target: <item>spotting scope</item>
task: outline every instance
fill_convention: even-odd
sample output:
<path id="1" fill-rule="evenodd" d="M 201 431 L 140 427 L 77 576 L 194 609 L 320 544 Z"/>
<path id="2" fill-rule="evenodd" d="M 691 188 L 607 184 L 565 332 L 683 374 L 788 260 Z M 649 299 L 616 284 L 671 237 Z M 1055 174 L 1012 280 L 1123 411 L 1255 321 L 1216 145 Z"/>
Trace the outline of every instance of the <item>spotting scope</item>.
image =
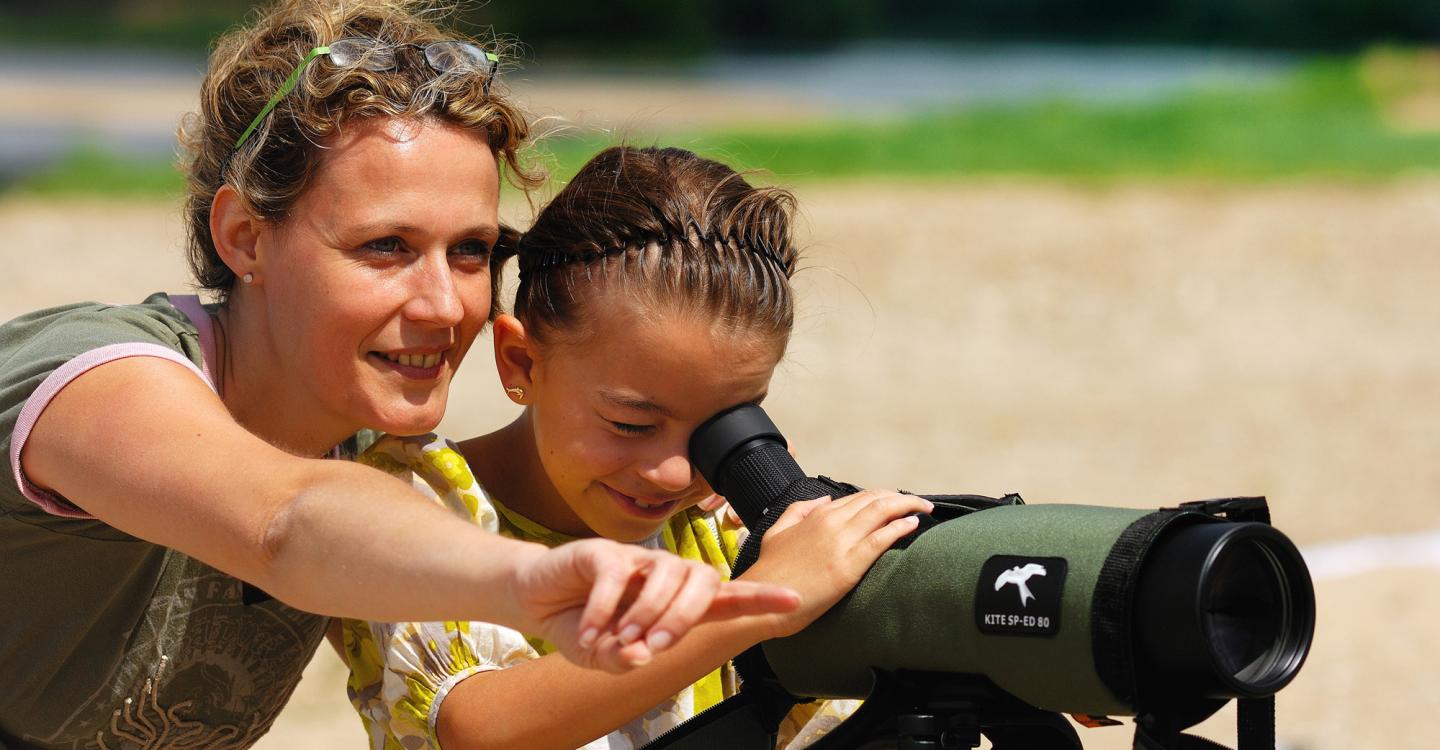
<path id="1" fill-rule="evenodd" d="M 968 712 L 985 732 L 987 704 L 1000 713 L 1018 706 L 1085 717 L 1137 716 L 1137 747 L 1183 747 L 1180 732 L 1232 699 L 1267 700 L 1294 678 L 1309 652 L 1314 628 L 1314 590 L 1305 564 L 1294 544 L 1270 524 L 1265 498 L 1229 498 L 1148 510 L 1063 504 L 1024 504 L 1018 496 L 926 495 L 937 507 L 915 532 L 884 554 L 852 592 L 812 625 L 792 636 L 767 642 L 739 662 L 745 683 L 766 684 L 795 698 L 872 698 L 881 684 L 909 684 L 953 707 L 956 684 L 973 687 Z M 737 574 L 754 562 L 766 529 L 794 501 L 849 494 L 859 488 L 823 477 L 808 477 L 787 451 L 784 436 L 759 406 L 744 405 L 718 414 L 695 431 L 690 442 L 691 459 L 717 492 L 726 498 L 752 532 L 736 564 Z"/>

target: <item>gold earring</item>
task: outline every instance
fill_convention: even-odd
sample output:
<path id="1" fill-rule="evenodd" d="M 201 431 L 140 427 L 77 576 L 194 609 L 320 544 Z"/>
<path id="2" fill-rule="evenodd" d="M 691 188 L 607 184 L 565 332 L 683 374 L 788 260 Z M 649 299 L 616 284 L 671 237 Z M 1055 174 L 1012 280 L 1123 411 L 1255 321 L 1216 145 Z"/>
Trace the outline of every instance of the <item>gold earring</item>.
<path id="1" fill-rule="evenodd" d="M 517 386 L 508 386 L 503 389 L 515 400 L 519 400 L 524 398 L 525 394 L 524 388 Z"/>

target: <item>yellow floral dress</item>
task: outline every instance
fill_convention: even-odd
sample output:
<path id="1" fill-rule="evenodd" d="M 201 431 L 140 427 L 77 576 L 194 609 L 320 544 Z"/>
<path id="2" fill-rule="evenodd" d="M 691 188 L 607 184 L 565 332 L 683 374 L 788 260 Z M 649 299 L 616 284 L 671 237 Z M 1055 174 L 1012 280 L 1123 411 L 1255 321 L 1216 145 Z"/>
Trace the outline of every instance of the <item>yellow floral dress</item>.
<path id="1" fill-rule="evenodd" d="M 502 626 L 479 622 L 410 622 L 390 623 L 344 620 L 342 628 L 345 653 L 351 670 L 347 690 L 368 734 L 372 750 L 438 750 L 435 728 L 443 698 L 463 679 L 477 673 L 510 667 L 555 651 L 551 644 Z M 574 539 L 541 526 L 507 508 L 488 495 L 478 483 L 454 443 L 433 435 L 410 437 L 384 436 L 357 460 L 403 479 L 456 515 L 503 536 L 555 546 Z M 584 746 L 583 750 L 633 750 L 736 692 L 738 678 L 728 662 L 642 716 Z M 707 563 L 727 579 L 745 530 L 693 507 L 670 518 L 658 534 L 638 544 Z M 787 748 L 801 748 L 829 731 L 858 706 L 859 701 L 827 701 L 797 706 L 782 726 L 782 738 L 791 738 Z"/>

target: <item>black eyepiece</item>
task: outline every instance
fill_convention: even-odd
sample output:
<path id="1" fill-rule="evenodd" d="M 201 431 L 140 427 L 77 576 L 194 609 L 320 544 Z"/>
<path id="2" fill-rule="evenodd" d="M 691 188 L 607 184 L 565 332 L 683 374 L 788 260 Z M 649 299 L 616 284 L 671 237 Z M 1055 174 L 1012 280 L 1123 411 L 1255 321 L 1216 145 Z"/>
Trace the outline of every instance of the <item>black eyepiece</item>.
<path id="1" fill-rule="evenodd" d="M 761 408 L 753 404 L 742 404 L 715 415 L 696 429 L 690 440 L 689 453 L 697 468 L 718 493 L 725 495 L 721 487 L 721 471 L 727 461 L 737 459 L 757 442 L 776 442 L 783 448 L 787 444 L 779 429 Z"/>

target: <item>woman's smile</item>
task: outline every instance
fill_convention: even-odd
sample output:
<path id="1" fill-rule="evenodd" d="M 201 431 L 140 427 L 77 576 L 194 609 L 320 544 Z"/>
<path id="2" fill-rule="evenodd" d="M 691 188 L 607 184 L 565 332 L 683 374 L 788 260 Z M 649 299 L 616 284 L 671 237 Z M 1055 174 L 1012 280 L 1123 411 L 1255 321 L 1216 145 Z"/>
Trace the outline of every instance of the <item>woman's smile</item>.
<path id="1" fill-rule="evenodd" d="M 368 354 L 369 359 L 383 369 L 391 370 L 408 379 L 421 381 L 439 379 L 443 373 L 449 349 L 429 349 L 427 350 L 373 351 Z"/>

